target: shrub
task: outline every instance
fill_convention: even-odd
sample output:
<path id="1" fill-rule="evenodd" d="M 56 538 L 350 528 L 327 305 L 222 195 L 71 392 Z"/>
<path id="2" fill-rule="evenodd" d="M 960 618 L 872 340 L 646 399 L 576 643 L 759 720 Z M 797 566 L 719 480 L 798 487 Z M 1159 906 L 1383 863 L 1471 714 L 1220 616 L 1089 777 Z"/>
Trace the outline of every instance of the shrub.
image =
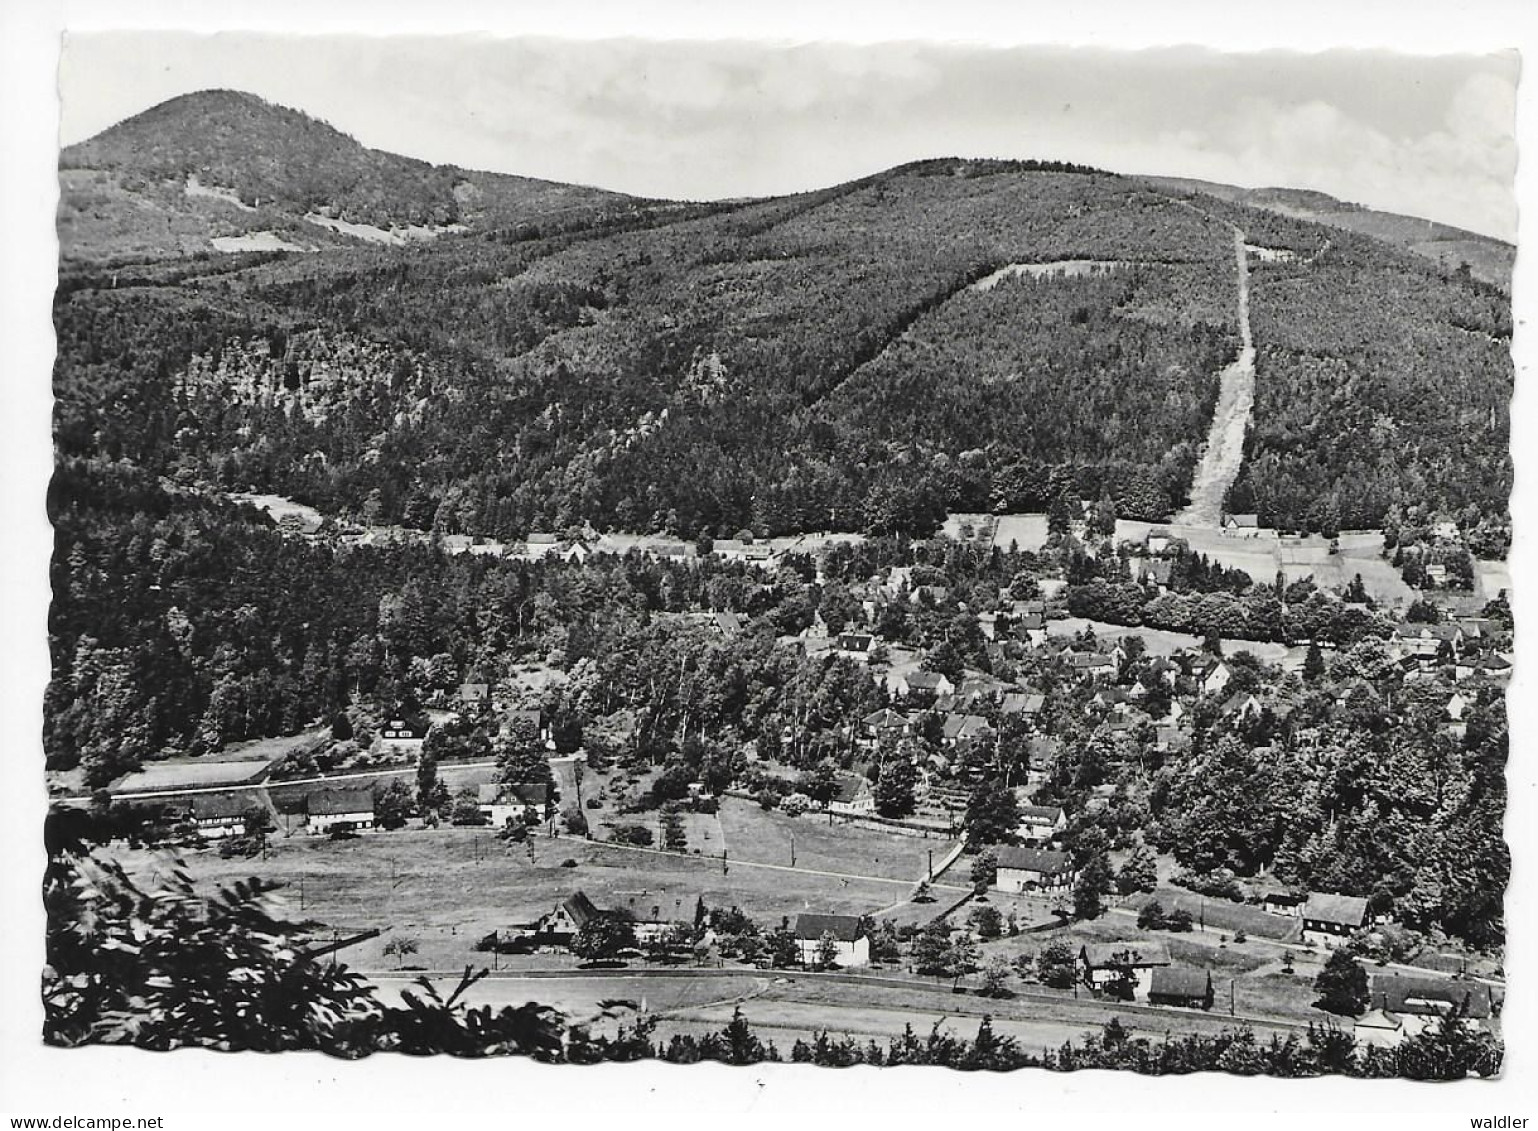
<path id="1" fill-rule="evenodd" d="M 1052 988 L 1065 989 L 1072 987 L 1077 977 L 1076 957 L 1069 944 L 1061 940 L 1056 940 L 1043 948 L 1037 957 L 1036 966 L 1037 977 L 1044 984 Z"/>
<path id="2" fill-rule="evenodd" d="M 1242 889 L 1234 873 L 1228 869 L 1218 869 L 1210 872 L 1196 872 L 1182 871 L 1172 878 L 1175 884 L 1208 897 L 1228 899 L 1234 902 L 1243 902 L 1244 896 Z"/>
<path id="3" fill-rule="evenodd" d="M 654 842 L 654 834 L 650 827 L 638 824 L 616 825 L 611 831 L 609 838 L 611 842 L 643 847 L 650 847 Z"/>
<path id="4" fill-rule="evenodd" d="M 810 797 L 803 793 L 798 792 L 785 797 L 780 805 L 782 811 L 791 816 L 798 816 L 806 812 L 812 807 L 813 803 Z"/>

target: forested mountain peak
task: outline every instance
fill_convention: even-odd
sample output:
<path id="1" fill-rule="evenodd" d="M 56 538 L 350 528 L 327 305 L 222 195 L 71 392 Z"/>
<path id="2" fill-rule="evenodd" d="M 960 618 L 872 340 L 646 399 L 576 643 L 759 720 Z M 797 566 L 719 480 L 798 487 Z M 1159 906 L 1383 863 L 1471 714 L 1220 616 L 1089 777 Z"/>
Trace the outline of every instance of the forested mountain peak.
<path id="1" fill-rule="evenodd" d="M 244 92 L 212 89 L 180 96 L 151 108 L 61 152 L 60 236 L 65 260 L 149 259 L 211 251 L 312 250 L 362 241 L 389 244 L 425 239 L 464 228 L 500 227 L 633 206 L 634 202 L 619 194 L 517 176 L 464 170 L 370 149 L 321 120 Z"/>

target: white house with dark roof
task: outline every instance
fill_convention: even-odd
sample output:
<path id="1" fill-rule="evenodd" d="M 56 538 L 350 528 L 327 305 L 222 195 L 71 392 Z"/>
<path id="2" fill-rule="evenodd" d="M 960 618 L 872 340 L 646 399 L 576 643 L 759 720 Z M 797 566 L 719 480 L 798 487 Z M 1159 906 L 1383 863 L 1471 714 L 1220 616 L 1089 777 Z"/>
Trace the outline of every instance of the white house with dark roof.
<path id="1" fill-rule="evenodd" d="M 548 796 L 547 783 L 525 783 L 513 785 L 498 783 L 488 783 L 477 787 L 477 805 L 492 828 L 501 828 L 521 820 L 528 823 L 537 823 L 544 820 Z"/>
<path id="2" fill-rule="evenodd" d="M 339 826 L 358 832 L 374 828 L 374 799 L 372 791 L 366 787 L 349 789 L 321 790 L 306 796 L 306 831 L 313 833 L 325 833 Z"/>
<path id="3" fill-rule="evenodd" d="M 864 776 L 856 774 L 842 774 L 838 777 L 834 792 L 828 803 L 827 809 L 834 814 L 848 816 L 869 815 L 875 813 L 875 798 L 869 782 Z"/>
<path id="4" fill-rule="evenodd" d="M 1070 858 L 1065 852 L 1016 846 L 1003 846 L 997 852 L 998 867 L 994 884 L 995 889 L 1015 893 L 1038 891 L 1061 891 L 1071 888 L 1077 876 Z"/>
<path id="5" fill-rule="evenodd" d="M 1205 695 L 1218 695 L 1226 689 L 1234 677 L 1233 669 L 1221 659 L 1215 659 L 1198 666 L 1192 673 L 1198 681 L 1201 693 Z"/>
<path id="6" fill-rule="evenodd" d="M 864 633 L 845 633 L 838 635 L 835 648 L 838 655 L 864 663 L 868 663 L 878 642 L 872 635 Z"/>
<path id="7" fill-rule="evenodd" d="M 1133 1000 L 1146 1000 L 1155 969 L 1172 965 L 1166 943 L 1154 941 L 1118 941 L 1105 943 L 1087 943 L 1082 946 L 1079 955 L 1082 979 L 1092 989 L 1101 989 L 1125 970 L 1130 970 L 1136 984 Z"/>
<path id="8" fill-rule="evenodd" d="M 1340 945 L 1368 923 L 1367 900 L 1360 897 L 1330 893 L 1317 893 L 1311 892 L 1302 910 L 1302 941 L 1306 944 L 1315 943 L 1330 948 Z"/>
<path id="9" fill-rule="evenodd" d="M 897 694 L 904 698 L 927 698 L 932 699 L 955 693 L 956 689 L 954 683 L 941 673 L 918 669 L 897 678 Z"/>
<path id="10" fill-rule="evenodd" d="M 1038 847 L 1047 843 L 1067 828 L 1067 817 L 1061 806 L 1044 806 L 1024 804 L 1017 807 L 1019 822 L 1016 835 L 1027 847 Z"/>
<path id="11" fill-rule="evenodd" d="M 1116 672 L 1116 662 L 1109 654 L 1073 652 L 1068 658 L 1069 665 L 1077 674 L 1089 677 L 1094 680 L 1110 679 Z"/>
<path id="12" fill-rule="evenodd" d="M 1260 531 L 1257 514 L 1245 514 L 1225 514 L 1221 521 L 1221 527 L 1223 534 L 1230 536 L 1252 538 L 1258 537 Z"/>
<path id="13" fill-rule="evenodd" d="M 856 916 L 814 913 L 802 913 L 797 916 L 792 927 L 802 963 L 809 966 L 817 964 L 824 937 L 832 937 L 836 950 L 836 966 L 847 968 L 869 966 L 869 940 L 861 928 L 861 920 Z"/>
<path id="14" fill-rule="evenodd" d="M 251 795 L 226 793 L 194 794 L 190 801 L 190 814 L 200 836 L 208 840 L 216 840 L 244 834 L 246 825 L 246 813 L 262 807 Z"/>

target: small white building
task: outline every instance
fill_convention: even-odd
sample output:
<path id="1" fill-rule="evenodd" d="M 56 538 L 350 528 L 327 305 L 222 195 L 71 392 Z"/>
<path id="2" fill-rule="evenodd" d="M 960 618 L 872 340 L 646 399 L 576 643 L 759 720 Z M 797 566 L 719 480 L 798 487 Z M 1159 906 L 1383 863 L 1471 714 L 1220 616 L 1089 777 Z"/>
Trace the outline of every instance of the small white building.
<path id="1" fill-rule="evenodd" d="M 836 789 L 826 808 L 832 813 L 847 816 L 865 816 L 875 813 L 875 798 L 869 782 L 863 776 L 855 774 L 844 774 L 839 777 Z"/>
<path id="2" fill-rule="evenodd" d="M 809 966 L 817 965 L 824 937 L 832 937 L 836 950 L 836 965 L 845 968 L 863 967 L 869 965 L 869 938 L 863 934 L 859 917 L 833 914 L 804 913 L 797 916 L 793 927 L 802 963 Z"/>

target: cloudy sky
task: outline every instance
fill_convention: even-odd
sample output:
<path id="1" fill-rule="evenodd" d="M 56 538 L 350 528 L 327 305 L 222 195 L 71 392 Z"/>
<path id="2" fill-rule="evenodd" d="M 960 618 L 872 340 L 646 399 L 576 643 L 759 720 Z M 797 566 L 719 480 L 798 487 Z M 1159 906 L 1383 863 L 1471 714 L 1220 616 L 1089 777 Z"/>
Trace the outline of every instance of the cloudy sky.
<path id="1" fill-rule="evenodd" d="M 1372 206 L 1436 219 L 1513 240 L 1517 54 L 1429 57 L 1365 51 L 1237 55 L 1192 48 L 1130 52 L 1069 48 L 972 48 L 910 42 L 870 46 L 472 38 L 310 37 L 133 32 L 70 36 L 61 68 L 62 140 L 72 143 L 175 94 L 217 86 L 247 90 L 323 118 L 366 144 L 438 162 L 589 184 L 652 196 L 697 199 L 778 193 L 828 185 L 915 158 L 949 155 L 1061 158 L 1121 171 L 1184 175 L 1241 184 L 1313 188 Z"/>

